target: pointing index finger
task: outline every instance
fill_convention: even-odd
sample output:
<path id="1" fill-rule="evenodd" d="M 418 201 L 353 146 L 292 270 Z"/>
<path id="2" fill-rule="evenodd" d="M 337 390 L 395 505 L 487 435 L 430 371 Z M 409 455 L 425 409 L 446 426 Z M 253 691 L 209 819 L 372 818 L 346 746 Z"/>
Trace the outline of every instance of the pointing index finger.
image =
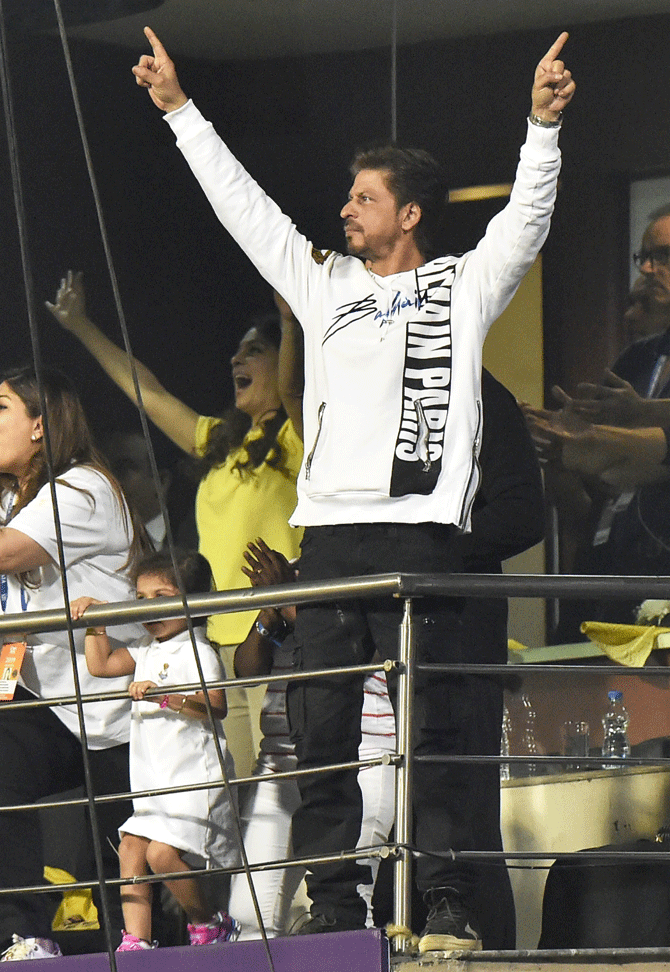
<path id="1" fill-rule="evenodd" d="M 161 55 L 167 58 L 167 53 L 160 40 L 151 28 L 145 25 L 144 33 L 152 48 L 153 53 L 155 57 Z"/>
<path id="2" fill-rule="evenodd" d="M 541 60 L 541 64 L 548 62 L 550 63 L 556 60 L 569 36 L 568 31 L 563 31 L 558 37 Z"/>

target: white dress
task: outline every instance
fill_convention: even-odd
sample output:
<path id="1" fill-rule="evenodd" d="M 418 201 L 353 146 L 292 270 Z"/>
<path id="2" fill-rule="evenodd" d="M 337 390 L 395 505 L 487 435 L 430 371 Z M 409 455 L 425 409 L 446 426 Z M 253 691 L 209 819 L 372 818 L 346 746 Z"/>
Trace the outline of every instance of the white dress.
<path id="1" fill-rule="evenodd" d="M 213 733 L 207 721 L 180 714 L 149 701 L 134 701 L 132 707 L 130 742 L 130 778 L 132 791 L 209 782 L 221 783 L 222 775 Z M 212 788 L 133 799 L 134 813 L 120 828 L 120 833 L 129 833 L 165 843 L 183 852 L 184 860 L 194 866 L 235 866 L 239 859 L 234 827 L 233 808 L 223 785 Z M 187 631 L 161 643 L 147 637 L 127 646 L 136 663 L 134 677 L 136 681 L 151 680 L 169 693 L 172 686 L 200 682 L 190 637 Z M 213 649 L 196 628 L 196 644 L 206 683 L 224 679 L 221 662 Z M 220 719 L 215 721 L 228 779 L 234 776 L 233 760 L 228 752 Z"/>

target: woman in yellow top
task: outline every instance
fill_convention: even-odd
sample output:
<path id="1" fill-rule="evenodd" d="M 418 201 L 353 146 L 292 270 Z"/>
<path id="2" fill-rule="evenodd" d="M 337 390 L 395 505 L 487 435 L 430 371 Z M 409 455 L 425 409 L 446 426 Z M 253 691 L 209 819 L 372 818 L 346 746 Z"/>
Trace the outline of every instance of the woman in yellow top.
<path id="1" fill-rule="evenodd" d="M 302 356 L 295 351 L 300 338 L 299 327 L 287 305 L 276 296 L 281 327 L 271 315 L 252 321 L 231 361 L 236 406 L 222 418 L 203 417 L 167 391 L 142 363 L 134 361 L 146 414 L 180 449 L 201 459 L 203 472 L 196 499 L 196 517 L 200 550 L 211 564 L 217 591 L 250 586 L 241 568 L 246 545 L 259 537 L 290 559 L 298 556 L 302 532 L 287 525 L 296 501 L 295 484 L 302 457 L 301 426 Z M 68 272 L 58 290 L 54 303 L 45 303 L 58 322 L 82 343 L 121 390 L 136 402 L 135 391 L 128 356 L 87 317 L 82 273 Z M 260 744 L 259 713 L 264 688 L 251 690 L 227 689 L 228 716 L 224 724 L 230 751 L 235 758 L 237 776 L 249 776 Z M 233 650 L 246 636 L 257 612 L 216 615 L 209 619 L 208 637 L 220 650 L 228 678 L 234 677 Z"/>

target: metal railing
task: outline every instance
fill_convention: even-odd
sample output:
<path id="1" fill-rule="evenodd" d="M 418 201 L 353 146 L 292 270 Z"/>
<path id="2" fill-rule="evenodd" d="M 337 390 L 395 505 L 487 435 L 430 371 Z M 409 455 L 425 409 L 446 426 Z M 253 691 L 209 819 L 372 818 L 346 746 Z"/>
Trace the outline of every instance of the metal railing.
<path id="1" fill-rule="evenodd" d="M 470 763 L 529 763 L 529 756 L 416 756 L 411 752 L 414 671 L 489 675 L 510 673 L 505 664 L 440 665 L 419 664 L 416 657 L 412 600 L 426 596 L 515 597 L 569 597 L 577 599 L 666 596 L 670 577 L 602 577 L 522 575 L 448 575 L 391 573 L 318 582 L 300 583 L 188 596 L 186 602 L 192 616 L 250 611 L 295 604 L 386 595 L 404 600 L 399 628 L 397 661 L 328 669 L 329 674 L 369 673 L 383 669 L 397 672 L 397 755 L 272 774 L 278 780 L 389 763 L 396 765 L 395 842 L 328 855 L 267 862 L 239 867 L 140 876 L 134 881 L 151 883 L 201 875 L 228 874 L 298 867 L 378 856 L 394 856 L 394 925 L 411 927 L 412 801 L 412 768 L 414 759 L 431 762 Z M 186 603 L 179 597 L 90 606 L 84 618 L 70 622 L 75 629 L 92 625 L 137 622 L 183 616 Z M 454 860 L 553 860 L 576 856 L 625 859 L 636 856 L 631 851 L 559 852 L 453 851 L 448 856 Z M 44 611 L 0 616 L 0 638 L 18 632 L 29 634 L 66 628 L 68 619 L 65 611 Z M 639 674 L 639 670 L 613 665 L 524 664 L 523 673 L 538 671 L 545 673 L 577 671 L 581 674 Z M 324 670 L 209 682 L 208 688 L 238 687 L 323 677 Z M 92 797 L 96 805 L 147 795 L 166 794 L 213 787 L 212 783 Z M 13 893 L 40 893 L 100 886 L 100 879 L 60 885 L 51 884 L 0 889 L 0 897 Z M 0 821 L 4 811 L 32 811 L 68 806 L 86 806 L 92 798 L 88 797 L 0 807 Z M 5 708 L 75 704 L 76 696 L 2 703 Z M 80 697 L 83 703 L 124 698 L 128 693 L 104 692 Z M 532 755 L 532 762 L 550 764 L 574 761 L 574 757 Z M 637 766 L 666 764 L 668 758 L 630 758 L 626 763 Z M 647 949 L 638 954 L 655 958 L 670 956 L 670 950 Z M 602 759 L 596 757 L 579 757 L 585 767 L 602 768 Z M 669 676 L 666 667 L 645 667 L 645 675 Z M 171 691 L 201 690 L 200 683 L 171 686 Z M 103 884 L 112 887 L 130 883 L 128 878 L 105 879 Z M 232 787 L 257 781 L 257 776 L 229 781 Z M 667 854 L 659 849 L 658 855 L 645 853 L 645 860 L 667 860 Z M 571 956 L 595 952 L 577 949 L 568 951 Z M 524 951 L 517 956 L 549 954 Z M 606 949 L 601 954 L 618 954 L 618 950 Z M 505 952 L 507 958 L 512 961 L 516 952 Z"/>

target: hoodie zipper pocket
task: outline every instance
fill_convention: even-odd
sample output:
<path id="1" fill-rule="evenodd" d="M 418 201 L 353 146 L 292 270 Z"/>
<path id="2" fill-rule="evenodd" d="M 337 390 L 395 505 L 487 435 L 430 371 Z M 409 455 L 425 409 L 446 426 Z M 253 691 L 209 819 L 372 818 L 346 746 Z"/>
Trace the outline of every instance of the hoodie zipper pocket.
<path id="1" fill-rule="evenodd" d="M 323 416 L 325 411 L 326 403 L 322 402 L 319 407 L 318 412 L 318 420 L 316 436 L 311 450 L 305 462 L 305 479 L 310 481 L 312 463 L 318 444 L 321 435 L 323 422 Z"/>
<path id="2" fill-rule="evenodd" d="M 425 473 L 429 472 L 432 466 L 432 461 L 430 458 L 430 452 L 429 439 L 430 431 L 424 409 L 423 402 L 417 398 L 414 402 L 414 406 L 417 416 L 417 441 L 416 452 L 418 457 L 422 462 L 422 472 Z"/>
<path id="3" fill-rule="evenodd" d="M 479 446 L 482 424 L 482 409 L 481 402 L 477 401 L 477 425 L 475 437 L 473 441 L 471 470 L 462 504 L 460 521 L 459 525 L 463 526 L 469 519 L 476 495 L 481 479 L 481 471 L 478 458 Z M 472 488 L 473 479 L 475 483 L 474 491 Z"/>

